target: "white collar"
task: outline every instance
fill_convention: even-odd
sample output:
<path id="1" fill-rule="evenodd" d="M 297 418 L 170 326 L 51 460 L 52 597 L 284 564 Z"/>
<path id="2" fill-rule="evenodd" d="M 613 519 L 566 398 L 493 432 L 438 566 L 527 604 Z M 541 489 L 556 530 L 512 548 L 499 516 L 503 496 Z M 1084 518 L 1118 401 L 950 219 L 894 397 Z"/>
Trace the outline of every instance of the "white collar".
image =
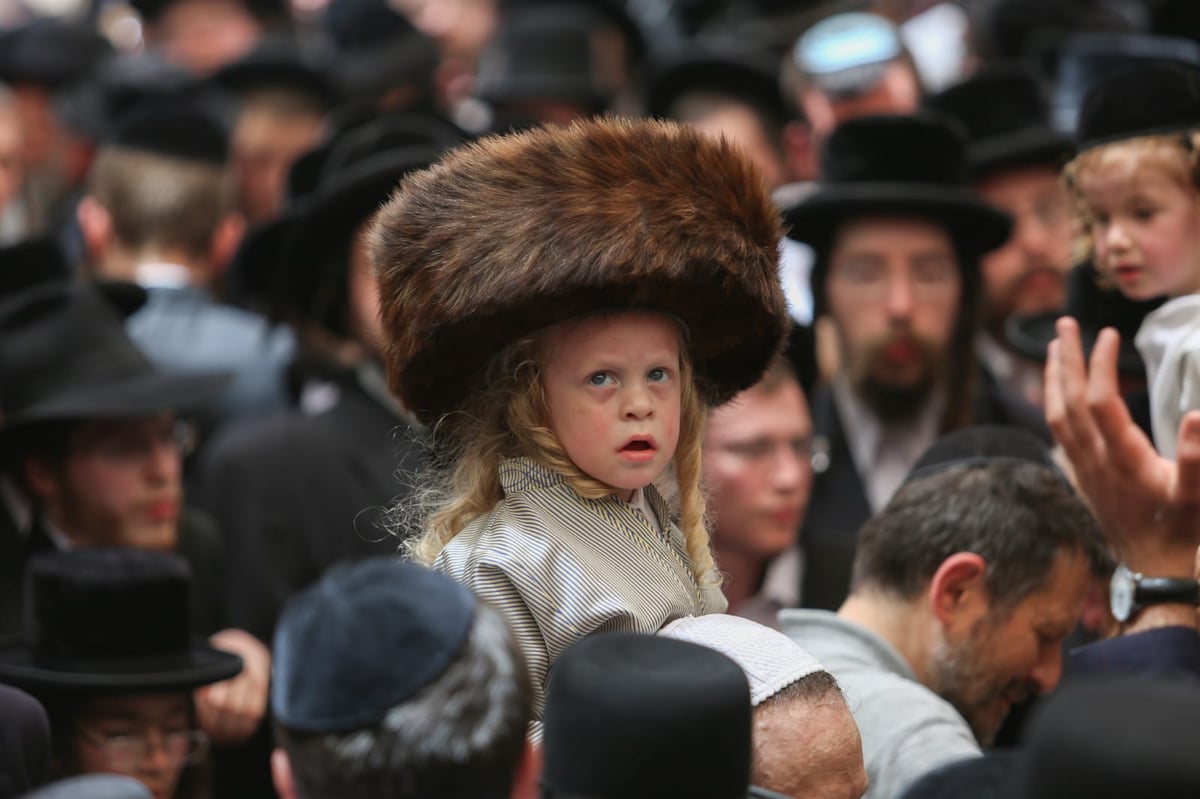
<path id="1" fill-rule="evenodd" d="M 144 288 L 154 288 L 177 289 L 190 287 L 192 283 L 191 271 L 185 266 L 178 264 L 163 262 L 148 262 L 137 265 L 135 272 L 135 281 Z"/>

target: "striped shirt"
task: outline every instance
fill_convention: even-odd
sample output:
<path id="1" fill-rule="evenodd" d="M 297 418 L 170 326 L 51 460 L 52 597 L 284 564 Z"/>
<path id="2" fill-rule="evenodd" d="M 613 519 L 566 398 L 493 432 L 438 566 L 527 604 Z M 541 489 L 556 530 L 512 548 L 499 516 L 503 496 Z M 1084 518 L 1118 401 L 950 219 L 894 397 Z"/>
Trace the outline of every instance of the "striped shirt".
<path id="1" fill-rule="evenodd" d="M 598 500 L 581 499 L 562 476 L 524 457 L 504 461 L 498 473 L 505 496 L 491 512 L 471 522 L 438 555 L 432 567 L 462 582 L 498 609 L 506 618 L 525 655 L 534 690 L 535 718 L 541 719 L 545 685 L 551 666 L 566 647 L 593 632 L 614 631 L 653 633 L 669 621 L 691 615 L 724 611 L 728 604 L 718 587 L 697 587 L 682 534 L 660 494 L 651 485 L 645 488 L 645 498 L 659 519 L 668 521 L 660 534 L 637 508 L 612 495 Z"/>

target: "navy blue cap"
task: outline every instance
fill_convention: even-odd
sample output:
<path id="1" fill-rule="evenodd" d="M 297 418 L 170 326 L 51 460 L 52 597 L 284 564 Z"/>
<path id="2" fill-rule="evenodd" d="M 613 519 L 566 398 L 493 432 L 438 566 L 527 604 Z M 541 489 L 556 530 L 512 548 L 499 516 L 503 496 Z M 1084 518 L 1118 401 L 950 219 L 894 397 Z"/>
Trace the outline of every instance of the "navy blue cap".
<path id="1" fill-rule="evenodd" d="M 313 586 L 290 600 L 283 612 L 274 637 L 274 676 L 271 688 L 271 709 L 277 720 L 290 730 L 311 733 L 337 733 L 378 724 L 393 707 L 400 705 L 437 680 L 461 652 L 472 627 L 477 600 L 468 588 L 445 576 L 418 565 L 388 557 L 338 565 Z"/>
<path id="2" fill-rule="evenodd" d="M 1001 464 L 1031 464 L 1049 469 L 1066 479 L 1051 458 L 1045 443 L 1034 434 L 1024 429 L 1002 425 L 978 425 L 965 428 L 943 435 L 921 455 L 905 479 L 906 483 L 958 466 Z"/>

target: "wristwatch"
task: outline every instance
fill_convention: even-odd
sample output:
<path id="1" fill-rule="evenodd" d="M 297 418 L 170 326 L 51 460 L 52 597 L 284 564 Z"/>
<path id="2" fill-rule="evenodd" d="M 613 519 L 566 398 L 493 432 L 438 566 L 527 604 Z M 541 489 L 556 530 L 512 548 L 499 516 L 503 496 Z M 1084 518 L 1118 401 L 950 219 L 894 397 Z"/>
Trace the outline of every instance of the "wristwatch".
<path id="1" fill-rule="evenodd" d="M 1148 578 L 1121 563 L 1113 574 L 1110 584 L 1110 606 L 1113 617 L 1119 622 L 1125 623 L 1142 607 L 1153 604 L 1186 604 L 1200 607 L 1200 581 L 1189 578 Z"/>

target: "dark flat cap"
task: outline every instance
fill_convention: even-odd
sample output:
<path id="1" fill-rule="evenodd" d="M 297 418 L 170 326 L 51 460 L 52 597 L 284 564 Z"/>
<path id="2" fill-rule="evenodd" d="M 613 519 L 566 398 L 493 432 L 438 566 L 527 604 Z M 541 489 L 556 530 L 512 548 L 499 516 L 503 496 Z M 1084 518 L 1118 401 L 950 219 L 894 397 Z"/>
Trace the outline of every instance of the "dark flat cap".
<path id="1" fill-rule="evenodd" d="M 473 623 L 477 601 L 469 589 L 443 575 L 409 562 L 381 558 L 336 566 L 320 582 L 293 598 L 283 610 L 274 638 L 274 677 L 271 688 L 271 711 L 282 724 L 295 731 L 315 733 L 343 732 L 376 724 L 392 709 L 437 680 L 462 650 Z"/>
<path id="2" fill-rule="evenodd" d="M 1001 425 L 978 425 L 957 430 L 942 436 L 920 456 L 904 480 L 905 484 L 953 467 L 996 464 L 1034 464 L 1062 474 L 1052 460 L 1044 443 L 1034 434 L 1024 429 Z"/>

